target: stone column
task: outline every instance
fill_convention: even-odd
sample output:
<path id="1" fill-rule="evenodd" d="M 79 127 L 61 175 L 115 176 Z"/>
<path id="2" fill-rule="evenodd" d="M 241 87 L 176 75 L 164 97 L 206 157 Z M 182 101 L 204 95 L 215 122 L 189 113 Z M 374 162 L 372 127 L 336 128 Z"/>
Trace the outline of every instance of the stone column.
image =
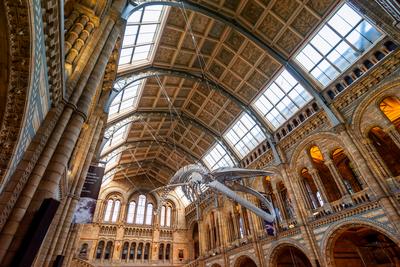
<path id="1" fill-rule="evenodd" d="M 327 205 L 329 206 L 329 203 L 326 191 L 324 186 L 319 175 L 318 171 L 312 166 L 307 166 L 308 170 L 313 179 L 313 180 L 317 187 L 322 199 L 324 203 L 324 206 Z"/>
<path id="2" fill-rule="evenodd" d="M 14 248 L 18 248 L 29 225 L 32 218 L 32 214 L 39 208 L 44 199 L 49 197 L 58 198 L 58 188 L 60 180 L 64 172 L 83 125 L 85 117 L 96 89 L 101 77 L 104 72 L 106 64 L 120 32 L 120 27 L 111 32 L 109 37 L 104 43 L 104 49 L 103 44 L 99 44 L 100 50 L 103 50 L 98 59 L 96 66 L 92 72 L 84 91 L 83 90 L 83 85 L 78 87 L 71 99 L 72 103 L 77 103 L 78 111 L 73 114 L 73 106 L 67 106 L 60 121 L 61 125 L 58 129 L 62 133 L 60 141 L 51 158 L 51 163 L 41 171 L 47 170 L 44 177 L 41 181 L 35 197 L 30 204 L 29 213 L 24 219 L 25 223 L 22 224 L 16 223 L 23 228 L 13 227 L 15 234 L 18 228 L 18 233 L 14 237 Z M 10 262 L 16 250 L 8 251 L 6 262 Z M 38 175 L 36 179 L 40 179 L 43 175 Z M 35 184 L 34 188 L 38 187 Z"/>
<path id="3" fill-rule="evenodd" d="M 277 201 L 278 206 L 281 216 L 281 218 L 279 218 L 283 221 L 281 222 L 283 227 L 287 227 L 286 219 L 286 213 L 283 202 L 281 198 L 281 195 L 276 186 L 276 183 L 271 183 L 273 191 L 274 196 Z"/>
<path id="4" fill-rule="evenodd" d="M 344 179 L 340 174 L 336 166 L 330 158 L 329 160 L 325 160 L 325 164 L 328 168 L 332 175 L 333 179 L 334 179 L 336 184 L 339 189 L 340 193 L 342 196 L 342 197 L 346 203 L 351 203 L 353 202 L 350 196 L 349 192 L 345 186 L 343 180 Z"/>

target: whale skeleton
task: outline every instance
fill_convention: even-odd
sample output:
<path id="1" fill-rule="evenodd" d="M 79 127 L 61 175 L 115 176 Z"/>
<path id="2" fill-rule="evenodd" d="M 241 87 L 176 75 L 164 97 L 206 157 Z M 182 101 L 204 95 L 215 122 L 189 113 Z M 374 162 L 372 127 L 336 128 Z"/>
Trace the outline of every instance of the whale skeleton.
<path id="1" fill-rule="evenodd" d="M 173 188 L 181 186 L 183 193 L 189 200 L 193 202 L 199 199 L 199 196 L 208 188 L 213 189 L 233 200 L 249 210 L 253 212 L 267 222 L 272 223 L 276 216 L 272 203 L 261 193 L 240 183 L 243 178 L 249 178 L 261 176 L 268 176 L 273 174 L 267 171 L 228 167 L 224 167 L 211 171 L 202 166 L 194 164 L 190 164 L 179 169 L 171 179 L 168 185 L 158 188 L 152 191 L 162 191 L 167 192 Z M 239 195 L 237 191 L 255 196 L 264 206 L 268 208 L 269 213 L 261 209 Z"/>

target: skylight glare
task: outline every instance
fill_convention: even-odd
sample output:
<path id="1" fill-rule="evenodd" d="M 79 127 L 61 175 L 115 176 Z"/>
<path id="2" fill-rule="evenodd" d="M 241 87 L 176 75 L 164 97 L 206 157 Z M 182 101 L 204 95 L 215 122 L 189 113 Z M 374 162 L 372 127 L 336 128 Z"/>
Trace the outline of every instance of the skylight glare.
<path id="1" fill-rule="evenodd" d="M 224 136 L 235 148 L 242 158 L 245 156 L 257 146 L 266 138 L 260 127 L 256 123 L 249 115 L 244 113 L 240 118 Z"/>
<path id="2" fill-rule="evenodd" d="M 128 128 L 128 124 L 125 125 L 121 127 L 113 133 L 113 134 L 107 141 L 104 147 L 104 151 L 107 151 L 111 149 L 111 147 L 114 147 L 120 144 L 125 140 L 125 136 Z"/>
<path id="3" fill-rule="evenodd" d="M 128 18 L 119 61 L 119 67 L 122 68 L 144 63 L 149 63 L 151 59 L 151 55 L 154 48 L 157 37 L 163 16 L 163 6 L 151 5 L 153 6 L 147 6 L 135 12 Z"/>
<path id="4" fill-rule="evenodd" d="M 221 144 L 217 143 L 216 143 L 204 157 L 204 161 L 208 167 L 212 170 L 222 167 L 231 167 L 235 165 L 232 159 L 225 149 L 223 148 Z"/>
<path id="5" fill-rule="evenodd" d="M 305 47 L 300 52 L 295 58 L 304 68 L 310 74 L 324 86 L 327 85 L 349 67 L 353 63 L 368 49 L 379 40 L 382 35 L 379 31 L 359 15 L 348 5 L 344 4 L 335 14 L 317 33 Z"/>
<path id="6" fill-rule="evenodd" d="M 265 118 L 275 129 L 288 120 L 296 112 L 300 109 L 312 99 L 311 95 L 306 91 L 290 73 L 285 70 L 283 70 L 281 74 L 272 82 L 253 104 L 259 113 L 261 113 Z"/>

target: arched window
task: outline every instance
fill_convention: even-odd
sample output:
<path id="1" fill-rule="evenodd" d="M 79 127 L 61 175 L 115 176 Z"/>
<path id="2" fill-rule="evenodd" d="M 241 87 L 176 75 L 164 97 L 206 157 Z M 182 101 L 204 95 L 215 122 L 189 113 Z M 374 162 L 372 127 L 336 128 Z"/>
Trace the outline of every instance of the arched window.
<path id="1" fill-rule="evenodd" d="M 168 244 L 166 246 L 165 258 L 166 260 L 170 260 L 170 254 L 171 246 L 172 245 Z"/>
<path id="2" fill-rule="evenodd" d="M 87 253 L 88 251 L 88 245 L 89 244 L 86 243 L 82 244 L 82 245 L 79 251 L 79 258 L 83 259 L 87 259 L 88 257 Z"/>
<path id="3" fill-rule="evenodd" d="M 129 255 L 129 260 L 133 260 L 135 256 L 136 243 L 132 242 L 134 243 L 131 243 L 131 245 Z"/>
<path id="4" fill-rule="evenodd" d="M 164 258 L 164 245 L 162 242 L 159 247 L 159 260 L 163 260 Z"/>
<path id="5" fill-rule="evenodd" d="M 345 185 L 347 190 L 352 194 L 356 192 L 362 191 L 362 187 L 360 182 L 354 170 L 353 164 L 347 156 L 342 148 L 336 148 L 332 153 L 332 159 L 337 168 L 339 173 L 343 179 Z"/>
<path id="6" fill-rule="evenodd" d="M 136 205 L 136 202 L 132 201 L 129 204 L 128 208 L 127 217 L 127 223 L 133 223 L 134 221 L 134 217 Z"/>
<path id="7" fill-rule="evenodd" d="M 148 260 L 149 259 L 150 247 L 150 243 L 146 243 L 144 250 L 144 260 Z"/>
<path id="8" fill-rule="evenodd" d="M 147 204 L 146 214 L 146 218 L 145 223 L 147 225 L 151 225 L 152 223 L 152 217 L 153 209 L 153 205 L 149 203 L 150 204 Z"/>
<path id="9" fill-rule="evenodd" d="M 170 227 L 171 225 L 171 217 L 172 209 L 171 207 L 167 207 L 166 214 L 166 226 Z"/>
<path id="10" fill-rule="evenodd" d="M 161 209 L 160 222 L 160 226 L 165 226 L 165 214 L 166 210 L 165 206 L 162 206 Z"/>
<path id="11" fill-rule="evenodd" d="M 107 202 L 106 211 L 105 209 L 104 217 L 104 221 L 106 222 L 110 221 L 111 213 L 114 201 L 111 199 L 110 198 Z"/>
<path id="12" fill-rule="evenodd" d="M 369 131 L 368 136 L 380 156 L 393 176 L 400 176 L 400 149 L 388 134 L 379 127 L 374 127 Z"/>
<path id="13" fill-rule="evenodd" d="M 128 242 L 125 242 L 123 246 L 121 257 L 122 261 L 123 260 L 127 259 L 128 254 L 129 244 Z"/>
<path id="14" fill-rule="evenodd" d="M 145 209 L 146 201 L 146 197 L 144 195 L 140 195 L 138 200 L 138 204 L 136 216 L 136 220 L 135 223 L 138 224 L 142 224 L 144 223 Z"/>
<path id="15" fill-rule="evenodd" d="M 105 245 L 104 241 L 100 241 L 98 244 L 96 251 L 96 259 L 101 259 L 103 253 L 104 247 L 104 243 Z"/>
<path id="16" fill-rule="evenodd" d="M 396 127 L 400 127 L 400 101 L 397 97 L 391 96 L 389 96 L 382 100 L 380 104 L 380 109 L 384 114 Z"/>
<path id="17" fill-rule="evenodd" d="M 310 208 L 312 209 L 316 209 L 320 207 L 324 204 L 317 187 L 312 177 L 309 173 L 307 168 L 303 168 L 301 171 L 301 175 L 303 179 L 303 184 L 310 204 Z"/>
<path id="18" fill-rule="evenodd" d="M 113 245 L 112 241 L 108 241 L 106 246 L 104 255 L 104 259 L 107 260 L 111 258 L 112 250 L 112 245 Z"/>
<path id="19" fill-rule="evenodd" d="M 120 207 L 121 202 L 118 200 L 117 199 L 114 203 L 114 207 L 111 221 L 114 222 L 116 222 L 118 219 Z"/>
<path id="20" fill-rule="evenodd" d="M 143 243 L 139 243 L 137 251 L 137 259 L 142 259 L 143 247 Z"/>
<path id="21" fill-rule="evenodd" d="M 314 145 L 310 148 L 309 152 L 311 157 L 312 163 L 314 167 L 317 171 L 323 187 L 325 188 L 326 196 L 328 198 L 328 202 L 332 202 L 337 200 L 341 198 L 341 194 L 337 185 L 327 165 L 325 165 L 325 160 L 319 147 Z"/>

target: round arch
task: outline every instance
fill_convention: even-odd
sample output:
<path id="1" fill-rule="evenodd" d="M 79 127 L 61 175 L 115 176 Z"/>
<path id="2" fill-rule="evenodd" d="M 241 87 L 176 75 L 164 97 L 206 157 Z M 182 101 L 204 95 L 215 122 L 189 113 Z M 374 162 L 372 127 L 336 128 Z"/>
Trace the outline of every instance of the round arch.
<path id="1" fill-rule="evenodd" d="M 243 255 L 239 257 L 238 257 L 235 262 L 234 267 L 257 267 L 256 261 L 251 257 L 247 255 Z"/>
<path id="2" fill-rule="evenodd" d="M 370 219 L 364 218 L 348 218 L 343 221 L 333 224 L 326 230 L 322 240 L 321 241 L 321 253 L 322 257 L 325 261 L 326 266 L 340 267 L 335 264 L 334 257 L 334 250 L 336 242 L 345 232 L 351 229 L 360 228 L 365 228 L 376 232 L 384 236 L 390 240 L 400 248 L 400 234 L 395 232 L 395 230 L 387 225 Z"/>
<path id="3" fill-rule="evenodd" d="M 381 113 L 379 106 L 381 102 L 385 97 L 392 96 L 400 96 L 398 92 L 398 88 L 400 87 L 400 79 L 396 77 L 396 79 L 383 83 L 375 90 L 368 94 L 368 96 L 364 98 L 354 111 L 351 120 L 352 121 L 351 126 L 354 131 L 354 134 L 358 137 L 365 137 L 372 126 L 372 124 L 376 124 L 377 121 L 370 122 L 368 119 L 365 125 L 363 122 L 369 107 L 375 109 L 377 113 Z M 387 119 L 382 112 L 382 119 Z"/>
<path id="4" fill-rule="evenodd" d="M 279 256 L 279 255 L 282 251 L 282 249 L 288 248 L 292 248 L 298 251 L 305 256 L 308 261 L 309 261 L 310 265 L 304 265 L 307 266 L 316 266 L 311 262 L 315 262 L 315 258 L 310 251 L 305 248 L 304 245 L 301 244 L 297 241 L 292 239 L 286 238 L 284 238 L 277 242 L 268 250 L 269 252 L 265 257 L 267 264 L 268 262 L 267 266 L 277 266 L 277 260 Z"/>

